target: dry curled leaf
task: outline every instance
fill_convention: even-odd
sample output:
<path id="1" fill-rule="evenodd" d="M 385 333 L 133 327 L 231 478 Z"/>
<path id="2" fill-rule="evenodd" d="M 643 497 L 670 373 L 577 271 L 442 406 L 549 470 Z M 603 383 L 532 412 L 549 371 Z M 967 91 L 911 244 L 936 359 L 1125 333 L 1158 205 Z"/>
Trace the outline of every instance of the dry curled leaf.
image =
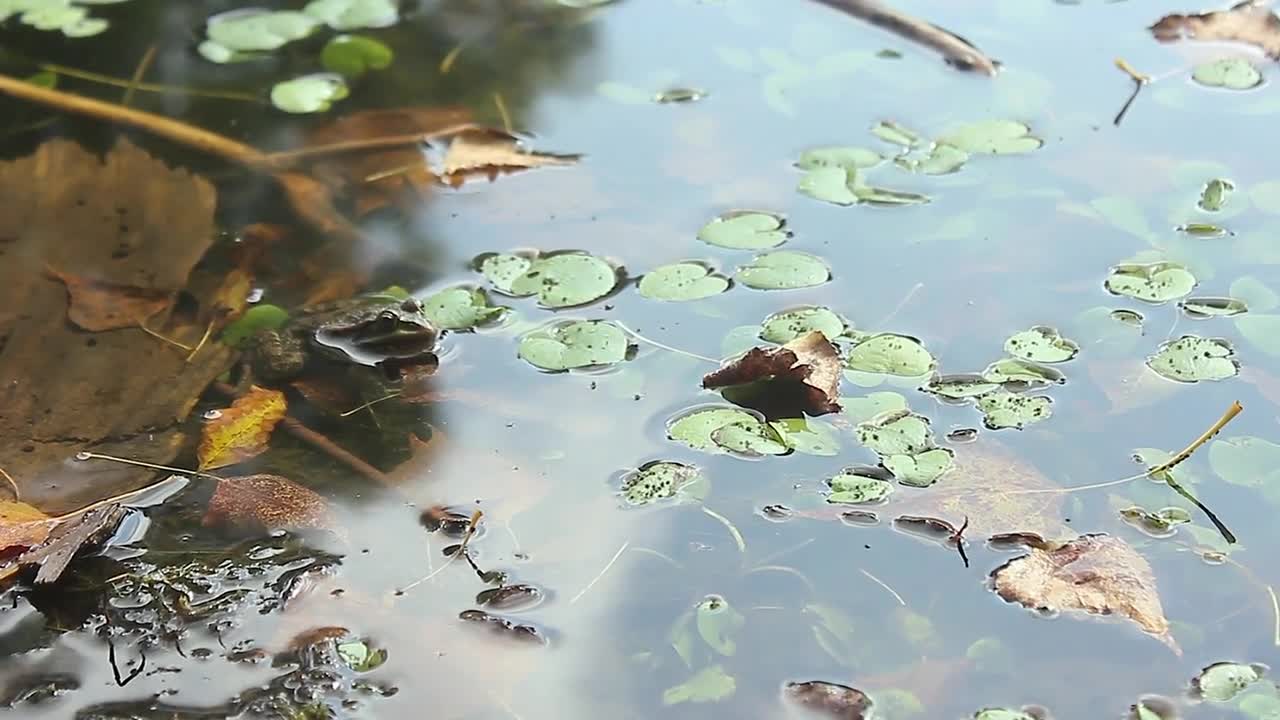
<path id="1" fill-rule="evenodd" d="M 68 296 L 68 320 L 85 330 L 95 332 L 138 326 L 149 318 L 169 308 L 177 295 L 172 291 L 134 287 L 96 280 L 68 273 L 49 267 L 46 272 L 66 285 Z"/>
<path id="2" fill-rule="evenodd" d="M 556 155 L 529 151 L 521 147 L 517 138 L 501 131 L 484 129 L 461 132 L 452 138 L 444 158 L 441 173 L 443 179 L 453 185 L 460 185 L 468 174 L 486 174 L 491 181 L 500 173 L 557 165 L 571 165 L 577 162 L 579 155 Z"/>
<path id="3" fill-rule="evenodd" d="M 837 350 L 822 332 L 813 331 L 778 348 L 753 348 L 733 361 L 704 376 L 702 385 L 706 388 L 719 388 L 763 381 L 769 383 L 769 394 L 779 395 L 782 401 L 796 402 L 806 412 L 814 416 L 840 411 L 838 400 L 841 366 Z"/>
<path id="4" fill-rule="evenodd" d="M 1195 14 L 1171 14 L 1163 17 L 1149 28 L 1158 41 L 1167 43 L 1185 39 L 1201 41 L 1230 41 L 1246 43 L 1255 46 L 1273 60 L 1280 60 L 1280 20 L 1268 5 L 1254 0 L 1245 0 L 1226 10 Z"/>
<path id="5" fill-rule="evenodd" d="M 235 464 L 255 456 L 266 450 L 274 426 L 284 417 L 287 407 L 283 392 L 254 386 L 249 393 L 235 400 L 229 408 L 222 410 L 219 416 L 208 421 L 204 428 L 202 440 L 197 451 L 199 464 L 198 469 L 203 471 Z"/>
<path id="6" fill-rule="evenodd" d="M 202 521 L 205 526 L 225 525 L 254 529 L 277 530 L 284 529 L 289 530 L 309 528 L 333 529 L 334 519 L 329 503 L 316 492 L 282 476 L 267 473 L 219 479 Z"/>
<path id="7" fill-rule="evenodd" d="M 1098 615 L 1115 615 L 1129 619 L 1181 655 L 1178 646 L 1170 634 L 1170 627 L 1163 610 L 1152 569 L 1143 556 L 1122 539 L 1103 534 L 1088 534 L 1066 542 L 1030 548 L 1028 554 L 1009 561 L 992 572 L 993 587 L 1003 599 L 1034 609 L 1053 611 L 1078 611 Z"/>

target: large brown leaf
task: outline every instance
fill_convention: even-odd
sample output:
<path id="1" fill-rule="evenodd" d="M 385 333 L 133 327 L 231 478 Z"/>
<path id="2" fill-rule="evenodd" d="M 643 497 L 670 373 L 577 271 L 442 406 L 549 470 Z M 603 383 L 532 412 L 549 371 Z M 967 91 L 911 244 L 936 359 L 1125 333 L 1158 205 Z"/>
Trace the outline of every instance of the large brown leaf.
<path id="1" fill-rule="evenodd" d="M 1170 633 L 1169 623 L 1164 614 L 1152 569 L 1143 556 L 1122 539 L 1103 534 L 1087 534 L 1063 543 L 1046 543 L 1031 547 L 1028 554 L 1009 561 L 991 573 L 994 590 L 1004 599 L 1032 609 L 1120 616 L 1130 620 L 1180 654 L 1180 650 Z"/>
<path id="2" fill-rule="evenodd" d="M 1199 41 L 1233 41 L 1254 45 L 1273 60 L 1280 60 L 1280 20 L 1267 4 L 1250 0 L 1245 0 L 1226 10 L 1195 14 L 1171 14 L 1162 18 L 1149 28 L 1159 42 L 1172 42 L 1184 39 L 1193 39 Z"/>
<path id="3" fill-rule="evenodd" d="M 206 526 L 225 525 L 255 529 L 277 530 L 282 529 L 334 529 L 334 517 L 329 503 L 316 492 L 282 476 L 267 474 L 257 474 L 220 479 L 210 500 L 203 521 Z"/>
<path id="4" fill-rule="evenodd" d="M 51 267 L 46 271 L 65 284 L 69 296 L 68 319 L 84 330 L 93 331 L 103 331 L 136 326 L 171 306 L 176 296 L 175 292 L 120 285 L 66 273 Z"/>
<path id="5" fill-rule="evenodd" d="M 711 389 L 764 381 L 769 384 L 768 393 L 784 403 L 793 402 L 813 416 L 840 411 L 838 401 L 841 366 L 837 350 L 822 332 L 813 331 L 780 347 L 768 348 L 755 347 L 733 361 L 704 376 L 702 386 Z"/>

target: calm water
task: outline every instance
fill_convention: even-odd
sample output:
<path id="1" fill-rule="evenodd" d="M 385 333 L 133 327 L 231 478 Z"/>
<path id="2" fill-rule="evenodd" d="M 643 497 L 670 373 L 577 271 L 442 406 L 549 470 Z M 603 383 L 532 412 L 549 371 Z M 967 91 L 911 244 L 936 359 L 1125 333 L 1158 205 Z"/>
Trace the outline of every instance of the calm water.
<path id="1" fill-rule="evenodd" d="M 584 153 L 584 162 L 436 191 L 403 220 L 369 224 L 369 243 L 352 257 L 417 294 L 479 279 L 470 263 L 479 252 L 580 248 L 623 265 L 632 277 L 677 259 L 705 260 L 727 275 L 751 256 L 696 242 L 697 228 L 719 213 L 744 206 L 783 213 L 795 235 L 783 248 L 819 254 L 833 267 L 832 282 L 806 290 L 763 292 L 741 287 L 695 303 L 654 303 L 627 286 L 614 297 L 558 315 L 613 320 L 672 347 L 715 358 L 746 347 L 724 340 L 732 330 L 798 304 L 830 305 L 861 328 L 918 336 L 949 372 L 976 372 L 1000 356 L 1005 337 L 1035 324 L 1054 325 L 1085 347 L 1053 395 L 1053 418 L 1022 431 L 986 432 L 1056 483 L 1073 486 L 1131 475 L 1135 448 L 1181 448 L 1238 398 L 1247 409 L 1224 435 L 1274 438 L 1277 359 L 1242 337 L 1231 319 L 1189 320 L 1172 305 L 1140 307 L 1102 290 L 1108 267 L 1153 247 L 1188 265 L 1202 281 L 1195 294 L 1221 295 L 1246 274 L 1276 285 L 1278 208 L 1248 202 L 1249 189 L 1273 179 L 1274 86 L 1234 93 L 1196 87 L 1182 71 L 1147 88 L 1118 128 L 1110 123 L 1132 85 L 1112 64 L 1116 56 L 1155 76 L 1190 66 L 1186 49 L 1155 44 L 1144 28 L 1172 7 L 1153 2 L 1058 4 L 1043 0 L 896 4 L 963 35 L 1006 64 L 996 79 L 956 73 L 929 53 L 805 0 L 630 0 L 573 23 L 526 22 L 533 14 L 420 2 L 400 25 L 376 32 L 398 55 L 333 112 L 373 107 L 469 105 L 480 118 L 498 123 L 494 92 L 541 151 Z M 1180 698 L 1200 668 L 1217 661 L 1280 663 L 1268 585 L 1275 584 L 1276 492 L 1224 483 L 1200 452 L 1186 466 L 1199 494 L 1242 539 L 1229 564 L 1210 566 L 1189 549 L 1215 536 L 1202 515 L 1171 539 L 1151 540 L 1121 522 L 1115 511 L 1134 500 L 1153 508 L 1184 502 L 1151 483 L 1069 495 L 1060 512 L 1078 532 L 1112 532 L 1132 542 L 1152 565 L 1181 657 L 1127 623 L 1068 616 L 1046 619 L 1005 603 L 987 589 L 987 573 L 1009 557 L 971 542 L 969 568 L 949 549 L 892 530 L 802 519 L 773 523 L 759 513 L 764 505 L 814 506 L 812 488 L 844 466 L 876 461 L 846 430 L 837 457 L 793 455 L 752 460 L 699 453 L 666 439 L 669 417 L 720 398 L 698 386 L 711 364 L 642 344 L 635 359 L 601 373 L 541 374 L 515 356 L 517 335 L 554 316 L 521 299 L 508 323 L 452 338 L 433 386 L 441 402 L 358 415 L 324 428 L 385 468 L 406 460 L 405 428 L 432 442 L 394 472 L 400 491 L 384 491 L 285 440 L 251 467 L 288 474 L 334 501 L 346 539 L 302 545 L 288 536 L 232 541 L 193 524 L 209 492 L 199 484 L 158 509 L 131 574 L 202 561 L 188 572 L 213 584 L 205 597 L 243 588 L 230 613 L 169 620 L 174 634 L 147 650 L 147 670 L 122 689 L 114 681 L 92 609 L 71 622 L 40 614 L 38 600 L 11 591 L 0 613 L 0 671 L 8 691 L 62 677 L 78 688 L 11 711 L 25 718 L 242 717 L 230 699 L 283 677 L 291 668 L 233 661 L 239 649 L 281 650 L 303 629 L 339 625 L 389 653 L 386 664 L 364 677 L 385 692 L 352 690 L 339 716 L 361 718 L 787 717 L 778 689 L 788 680 L 830 679 L 869 691 L 884 717 L 968 717 L 985 706 L 1045 705 L 1058 718 L 1119 718 L 1145 693 Z M 890 150 L 867 131 L 886 118 L 930 134 L 987 117 L 1022 120 L 1047 142 L 1034 154 L 977 158 L 958 175 L 933 177 L 882 170 L 887 186 L 933 195 L 928 206 L 834 207 L 796 193 L 795 156 L 810 146 L 844 144 Z M 4 25 L 0 42 L 23 55 L 127 78 L 148 44 L 159 48 L 151 82 L 255 91 L 307 64 L 307 50 L 283 52 L 278 62 L 213 67 L 191 51 L 203 18 L 235 4 L 136 2 L 94 11 L 117 21 L 107 34 L 70 42 Z M 486 586 L 461 561 L 401 595 L 395 592 L 443 564 L 449 539 L 425 533 L 417 512 L 432 502 L 485 510 L 484 532 L 472 542 L 476 563 L 547 591 L 541 605 L 509 616 L 545 630 L 549 648 L 492 638 L 456 618 Z M 136 106 L 180 117 L 263 147 L 288 147 L 304 124 L 261 105 L 139 94 Z M 1246 373 L 1225 381 L 1175 386 L 1140 367 L 1161 341 L 1188 332 L 1232 340 Z M 616 493 L 620 473 L 659 458 L 699 464 L 713 485 L 705 504 L 623 510 Z M 683 616 L 709 595 L 722 596 L 743 619 L 732 654 L 717 654 L 699 639 L 686 661 L 672 646 Z M 1201 184 L 1218 175 L 1235 183 L 1226 239 L 1186 239 L 1172 229 L 1191 217 Z M 220 181 L 222 220 L 232 229 L 271 210 L 258 184 L 207 160 L 176 153 Z M 845 400 L 876 391 L 900 391 L 938 432 L 982 424 L 973 407 L 944 405 L 902 383 L 866 388 L 845 381 Z M 1137 342 L 1100 342 L 1078 316 L 1096 306 L 1138 308 L 1148 320 Z M 717 702 L 663 705 L 663 693 L 715 664 L 735 680 L 735 693 Z M 285 611 L 263 604 L 278 580 L 326 551 L 342 559 Z M 45 132 L 104 137 L 84 123 L 60 121 L 4 140 L 10 156 L 28 153 Z M 619 86 L 647 94 L 677 85 L 710 92 L 694 104 L 622 103 Z M 119 615 L 148 628 L 162 615 L 135 587 L 114 600 Z M 44 111 L 6 101 L 3 114 L 15 128 L 42 120 Z M 1185 704 L 1184 717 L 1238 717 L 1235 704 Z M 62 88 L 115 100 L 119 92 L 65 78 Z M 1090 209 L 1132 204 L 1128 226 Z M 473 39 L 444 77 L 438 63 L 464 39 Z M 75 566 L 85 585 L 122 571 Z M 265 301 L 290 304 L 293 290 L 266 286 Z M 122 661 L 138 657 L 128 633 L 115 641 Z M 11 57 L 5 72 L 30 73 L 33 67 Z"/>

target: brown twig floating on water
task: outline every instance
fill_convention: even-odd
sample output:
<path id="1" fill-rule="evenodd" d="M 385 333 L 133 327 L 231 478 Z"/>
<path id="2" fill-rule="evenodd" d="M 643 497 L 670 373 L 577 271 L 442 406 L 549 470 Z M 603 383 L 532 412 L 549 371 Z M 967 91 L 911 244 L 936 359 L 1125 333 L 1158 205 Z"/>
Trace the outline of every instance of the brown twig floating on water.
<path id="1" fill-rule="evenodd" d="M 923 20 L 910 16 L 871 0 L 816 0 L 821 3 L 900 36 L 907 40 L 934 50 L 941 54 L 949 64 L 962 70 L 975 71 L 991 76 L 996 75 L 998 62 L 990 58 L 968 41 L 952 32 Z"/>
<path id="2" fill-rule="evenodd" d="M 1123 58 L 1116 58 L 1115 63 L 1116 67 L 1126 73 L 1134 81 L 1134 88 L 1131 94 L 1113 120 L 1113 125 L 1118 126 L 1143 87 L 1151 81 L 1150 76 L 1139 72 L 1130 65 Z"/>
<path id="3" fill-rule="evenodd" d="M 970 562 L 964 548 L 964 539 L 963 535 L 969 524 L 969 518 L 966 514 L 962 526 L 948 539 L 955 544 L 958 552 L 963 561 L 965 568 L 970 567 Z"/>

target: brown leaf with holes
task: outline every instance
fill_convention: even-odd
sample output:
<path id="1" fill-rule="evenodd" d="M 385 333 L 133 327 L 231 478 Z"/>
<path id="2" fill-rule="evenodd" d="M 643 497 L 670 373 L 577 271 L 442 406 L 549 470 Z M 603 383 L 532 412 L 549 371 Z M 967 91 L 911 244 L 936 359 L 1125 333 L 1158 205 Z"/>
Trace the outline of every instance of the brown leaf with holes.
<path id="1" fill-rule="evenodd" d="M 67 316 L 70 321 L 84 330 L 96 332 L 123 328 L 136 327 L 151 317 L 171 307 L 177 295 L 171 291 L 141 288 L 101 281 L 60 271 L 52 267 L 47 267 L 48 274 L 64 283 L 68 294 L 68 307 Z"/>
<path id="2" fill-rule="evenodd" d="M 1133 621 L 1144 631 L 1160 640 L 1180 655 L 1181 651 L 1171 635 L 1169 623 L 1165 616 L 1152 570 L 1146 559 L 1123 539 L 1103 534 L 1087 534 L 1063 543 L 1047 543 L 1038 547 L 1031 547 L 1028 554 L 1009 561 L 991 573 L 994 589 L 1004 599 L 1032 609 L 1060 612 L 1081 612 L 1097 615 L 1116 615 Z"/>
<path id="3" fill-rule="evenodd" d="M 813 331 L 780 347 L 766 348 L 756 347 L 720 368 L 704 376 L 702 386 L 709 389 L 736 386 L 759 382 L 767 382 L 771 404 L 798 405 L 803 411 L 815 416 L 840 411 L 838 400 L 841 365 L 836 347 L 821 332 Z"/>
<path id="4" fill-rule="evenodd" d="M 1256 47 L 1273 60 L 1280 60 L 1280 20 L 1267 4 L 1250 0 L 1245 0 L 1226 10 L 1195 14 L 1171 14 L 1163 17 L 1149 28 L 1158 41 L 1167 43 L 1187 39 L 1199 41 L 1228 41 L 1245 43 Z"/>
<path id="5" fill-rule="evenodd" d="M 287 408 L 284 394 L 280 391 L 254 386 L 249 392 L 235 400 L 230 407 L 222 410 L 219 416 L 208 421 L 204 427 L 202 439 L 197 451 L 198 469 L 203 471 L 235 464 L 259 455 L 267 449 L 270 437 L 276 425 L 285 415 Z"/>
<path id="6" fill-rule="evenodd" d="M 464 131 L 452 137 L 446 152 L 440 174 L 445 181 L 454 186 L 461 185 L 468 175 L 485 175 L 492 181 L 498 174 L 549 166 L 576 164 L 580 155 L 559 155 L 535 152 L 524 149 L 517 138 L 504 132 L 488 129 Z"/>
<path id="7" fill-rule="evenodd" d="M 258 530 L 332 529 L 334 525 L 332 509 L 324 498 L 312 490 L 284 477 L 270 474 L 257 474 L 219 479 L 202 521 L 205 526 L 225 525 Z"/>

